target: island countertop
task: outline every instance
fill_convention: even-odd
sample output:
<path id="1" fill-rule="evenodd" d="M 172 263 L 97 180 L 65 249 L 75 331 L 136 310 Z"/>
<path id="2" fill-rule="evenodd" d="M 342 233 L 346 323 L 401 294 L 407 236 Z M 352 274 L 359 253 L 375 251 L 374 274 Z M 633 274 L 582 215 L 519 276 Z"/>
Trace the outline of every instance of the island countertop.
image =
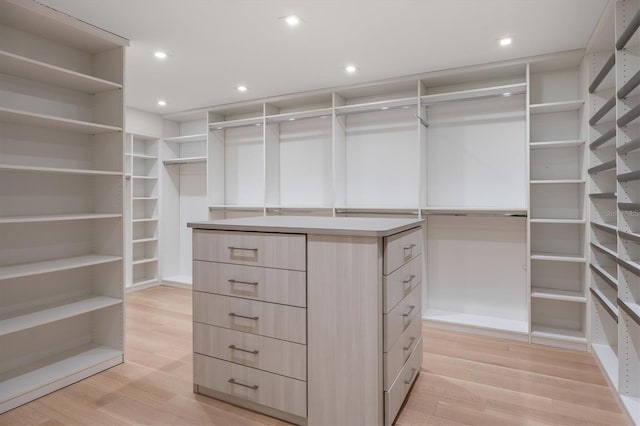
<path id="1" fill-rule="evenodd" d="M 420 219 L 378 218 L 328 217 L 281 216 L 264 216 L 256 217 L 196 222 L 190 222 L 186 226 L 196 229 L 265 232 L 311 234 L 385 237 L 413 228 L 422 226 L 424 221 Z"/>

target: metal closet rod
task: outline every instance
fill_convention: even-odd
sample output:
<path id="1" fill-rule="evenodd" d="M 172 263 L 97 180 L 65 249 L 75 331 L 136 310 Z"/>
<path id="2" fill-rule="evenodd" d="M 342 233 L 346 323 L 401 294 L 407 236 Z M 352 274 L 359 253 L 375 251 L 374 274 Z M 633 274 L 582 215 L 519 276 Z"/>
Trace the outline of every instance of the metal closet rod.
<path id="1" fill-rule="evenodd" d="M 480 212 L 423 212 L 424 215 L 433 216 L 448 216 L 471 217 L 503 217 L 526 218 L 527 216 L 526 212 L 522 214 L 518 213 Z"/>

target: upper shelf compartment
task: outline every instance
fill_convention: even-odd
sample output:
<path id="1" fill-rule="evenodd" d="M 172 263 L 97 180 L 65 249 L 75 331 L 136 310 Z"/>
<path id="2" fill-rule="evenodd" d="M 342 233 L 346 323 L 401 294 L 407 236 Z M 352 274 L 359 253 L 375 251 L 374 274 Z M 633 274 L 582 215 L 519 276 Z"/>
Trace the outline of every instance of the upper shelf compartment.
<path id="1" fill-rule="evenodd" d="M 48 128 L 88 134 L 94 134 L 123 131 L 120 127 L 111 126 L 100 124 L 40 114 L 17 110 L 9 108 L 0 107 L 0 122 L 28 125 L 31 126 Z"/>
<path id="2" fill-rule="evenodd" d="M 583 107 L 585 101 L 579 100 L 573 100 L 569 101 L 551 102 L 547 103 L 535 104 L 530 105 L 530 114 L 543 114 L 550 113 L 563 112 L 576 111 Z"/>
<path id="3" fill-rule="evenodd" d="M 526 94 L 526 83 L 517 83 L 515 84 L 499 85 L 467 90 L 456 91 L 444 93 L 425 95 L 421 97 L 421 101 L 422 105 L 428 105 L 440 103 L 449 102 L 473 100 L 477 100 L 496 97 L 505 97 Z"/>
<path id="4" fill-rule="evenodd" d="M 32 80 L 39 81 L 65 88 L 84 92 L 92 94 L 117 89 L 122 89 L 122 84 L 109 81 L 36 60 L 6 51 L 0 49 L 0 73 L 7 74 Z"/>

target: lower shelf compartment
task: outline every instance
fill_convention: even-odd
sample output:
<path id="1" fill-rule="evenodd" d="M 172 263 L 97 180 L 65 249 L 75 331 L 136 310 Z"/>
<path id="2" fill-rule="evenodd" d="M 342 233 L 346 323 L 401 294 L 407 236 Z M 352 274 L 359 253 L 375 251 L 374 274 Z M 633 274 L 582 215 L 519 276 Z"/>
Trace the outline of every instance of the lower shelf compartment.
<path id="1" fill-rule="evenodd" d="M 546 326 L 533 324 L 531 333 L 532 337 L 537 337 L 576 343 L 586 344 L 586 339 L 585 334 L 582 330 L 578 330 L 555 327 Z"/>
<path id="2" fill-rule="evenodd" d="M 600 344 L 592 343 L 592 349 L 601 368 L 604 372 L 610 383 L 614 389 L 618 390 L 618 361 L 617 348 L 606 344 Z"/>
<path id="3" fill-rule="evenodd" d="M 0 413 L 7 411 L 29 401 L 61 388 L 82 379 L 123 362 L 123 352 L 109 347 L 96 345 L 84 345 L 75 349 L 52 357 L 39 362 L 28 372 L 9 372 L 0 377 Z"/>
<path id="4" fill-rule="evenodd" d="M 438 310 L 428 310 L 423 316 L 423 321 L 434 323 L 441 323 L 458 325 L 510 333 L 528 335 L 528 325 L 526 321 L 522 321 L 489 316 Z"/>

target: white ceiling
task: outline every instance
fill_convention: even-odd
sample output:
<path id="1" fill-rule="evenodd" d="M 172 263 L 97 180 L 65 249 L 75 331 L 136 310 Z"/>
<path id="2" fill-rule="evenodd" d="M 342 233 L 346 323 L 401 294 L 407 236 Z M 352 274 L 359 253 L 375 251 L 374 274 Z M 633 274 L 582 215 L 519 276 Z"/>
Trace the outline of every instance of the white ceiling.
<path id="1" fill-rule="evenodd" d="M 127 54 L 126 102 L 128 106 L 158 113 L 167 113 L 282 94 L 346 85 L 443 69 L 581 48 L 585 48 L 608 0 L 38 0 L 45 4 L 127 38 L 132 42 Z M 288 27 L 282 17 L 294 13 L 304 20 L 297 28 Z M 513 36 L 513 45 L 504 49 L 498 46 L 497 38 Z M 170 56 L 162 62 L 154 58 L 153 52 L 159 49 L 166 51 Z M 356 75 L 347 75 L 343 69 L 348 62 L 358 66 Z M 237 84 L 245 84 L 249 89 L 245 94 L 236 90 Z M 166 99 L 168 105 L 163 108 L 157 106 L 157 99 Z"/>

